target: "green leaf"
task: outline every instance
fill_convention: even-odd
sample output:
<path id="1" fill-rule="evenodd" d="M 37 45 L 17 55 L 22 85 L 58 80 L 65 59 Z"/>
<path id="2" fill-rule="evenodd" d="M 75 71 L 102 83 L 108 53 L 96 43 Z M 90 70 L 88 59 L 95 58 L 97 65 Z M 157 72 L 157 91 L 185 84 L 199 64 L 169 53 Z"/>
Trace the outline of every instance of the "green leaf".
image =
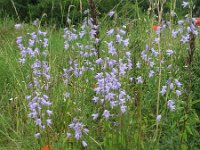
<path id="1" fill-rule="evenodd" d="M 192 100 L 192 105 L 194 105 L 198 103 L 200 103 L 200 100 L 194 100 L 193 102 Z"/>
<path id="2" fill-rule="evenodd" d="M 191 128 L 188 126 L 186 126 L 187 133 L 188 131 L 189 133 L 189 134 L 193 135 Z"/>

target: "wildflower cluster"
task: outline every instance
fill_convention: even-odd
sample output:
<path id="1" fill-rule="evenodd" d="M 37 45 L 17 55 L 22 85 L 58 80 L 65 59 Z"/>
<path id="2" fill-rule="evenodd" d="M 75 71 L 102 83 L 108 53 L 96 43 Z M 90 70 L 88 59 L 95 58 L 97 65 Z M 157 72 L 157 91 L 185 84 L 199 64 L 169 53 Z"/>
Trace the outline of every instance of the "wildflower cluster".
<path id="1" fill-rule="evenodd" d="M 70 125 L 69 123 L 69 127 L 72 132 L 70 133 L 71 132 L 67 132 L 67 138 L 69 138 L 73 136 L 74 134 L 74 138 L 78 141 L 78 140 L 83 139 L 83 135 L 83 134 L 87 134 L 86 135 L 90 132 L 89 131 L 86 127 L 85 129 L 85 125 L 83 123 L 79 122 L 80 121 L 76 118 L 75 117 Z M 82 141 L 82 143 L 83 147 L 87 147 L 87 143 L 83 140 Z"/>
<path id="2" fill-rule="evenodd" d="M 68 61 L 68 65 L 67 67 L 63 69 L 63 80 L 67 88 L 65 89 L 69 89 L 69 82 L 70 84 L 73 79 L 73 83 L 75 83 L 74 79 L 82 79 L 84 74 L 94 71 L 96 66 L 95 65 L 95 59 L 93 59 L 97 57 L 97 51 L 95 47 L 98 44 L 99 40 L 96 35 L 97 33 L 98 27 L 95 25 L 93 25 L 93 19 L 91 18 L 89 19 L 84 19 L 83 23 L 81 26 L 80 30 L 76 30 L 73 26 L 70 28 L 65 28 L 64 31 L 64 49 L 66 50 L 66 54 L 70 55 L 72 52 L 73 56 L 78 56 L 82 59 L 77 60 L 79 59 L 73 57 L 69 57 Z M 86 135 L 89 131 L 88 129 L 84 128 L 84 124 L 79 122 L 76 118 L 72 120 L 74 121 L 69 125 L 69 129 L 74 130 L 74 137 L 77 141 L 81 139 L 82 137 L 82 133 L 86 133 Z M 68 90 L 66 93 L 64 93 L 65 98 L 69 98 L 70 94 Z M 84 141 L 82 141 L 82 144 L 85 148 L 88 144 Z M 83 44 L 79 41 L 83 41 L 81 40 L 86 40 L 87 42 Z M 68 132 L 67 135 L 68 138 L 71 137 L 71 133 Z M 88 76 L 86 80 L 84 78 L 83 82 L 88 82 Z"/>
<path id="3" fill-rule="evenodd" d="M 107 42 L 108 41 L 104 41 L 106 44 L 109 56 L 110 57 L 100 58 L 96 60 L 96 64 L 100 67 L 101 71 L 96 74 L 95 79 L 97 80 L 95 89 L 94 90 L 96 94 L 92 99 L 94 103 L 98 103 L 104 105 L 102 106 L 106 106 L 105 109 L 102 114 L 105 119 L 108 120 L 111 115 L 111 111 L 115 108 L 120 108 L 121 113 L 125 113 L 127 111 L 127 107 L 126 104 L 129 99 L 130 101 L 130 97 L 126 92 L 126 91 L 123 86 L 124 86 L 124 80 L 123 80 L 126 76 L 128 71 L 132 69 L 131 53 L 129 51 L 125 50 L 129 43 L 129 39 L 127 38 L 125 39 L 126 32 L 122 29 L 114 30 L 116 29 L 109 29 L 111 30 L 107 31 L 107 36 L 114 36 L 115 40 Z M 96 118 L 100 115 L 98 113 L 92 115 L 93 119 L 98 119 Z M 122 52 L 119 51 L 121 51 L 120 46 L 122 46 Z"/>
<path id="4" fill-rule="evenodd" d="M 35 134 L 35 138 L 40 136 L 40 131 L 42 132 L 46 127 L 51 125 L 52 123 L 51 116 L 53 112 L 50 110 L 50 106 L 52 105 L 51 101 L 48 95 L 49 88 L 51 83 L 50 66 L 46 60 L 48 56 L 48 40 L 46 36 L 48 34 L 39 30 L 37 32 L 27 33 L 27 35 L 23 37 L 22 36 L 18 37 L 16 42 L 20 51 L 21 57 L 19 61 L 23 66 L 23 64 L 32 62 L 32 64 L 30 64 L 31 74 L 26 78 L 30 80 L 27 86 L 30 92 L 26 97 L 28 104 L 30 112 L 28 116 L 33 119 L 35 123 L 41 130 L 40 130 Z"/>
<path id="5" fill-rule="evenodd" d="M 170 29 L 170 25 L 169 23 L 165 24 L 163 21 L 161 25 L 156 27 L 156 32 L 154 41 L 149 42 L 147 46 L 146 44 L 145 51 L 144 49 L 141 53 L 141 60 L 136 63 L 136 68 L 145 72 L 142 77 L 141 75 L 140 75 L 135 78 L 137 84 L 141 84 L 150 82 L 152 84 L 157 84 L 160 91 L 158 91 L 161 96 L 161 100 L 162 99 L 166 98 L 167 99 L 164 105 L 168 105 L 167 106 L 170 111 L 174 111 L 175 109 L 175 100 L 167 100 L 170 99 L 177 99 L 182 94 L 181 89 L 181 84 L 178 79 L 176 79 L 173 72 L 176 67 L 172 60 L 177 58 L 176 57 L 176 53 L 172 46 L 167 46 L 167 48 L 160 47 L 162 46 L 162 41 L 159 40 L 162 38 L 160 33 Z M 176 31 L 172 29 L 172 38 L 175 38 L 180 31 L 182 31 L 182 29 L 180 29 Z M 162 117 L 161 114 L 157 114 L 156 119 L 158 121 L 160 121 Z M 161 112 L 164 110 L 159 110 L 157 111 Z M 158 81 L 156 82 L 152 82 L 153 80 Z M 142 69 L 146 67 L 145 71 Z M 161 84 L 166 83 L 163 85 Z M 156 96 L 159 97 L 160 99 L 160 96 Z M 159 82 L 160 79 L 160 84 Z M 158 106 L 158 101 L 157 104 Z"/>
<path id="6" fill-rule="evenodd" d="M 154 142 L 160 141 L 159 138 L 165 138 L 165 132 L 162 128 L 171 127 L 170 130 L 174 129 L 171 124 L 179 117 L 185 113 L 182 108 L 181 100 L 184 87 L 180 81 L 177 64 L 178 48 L 172 44 L 175 39 L 180 43 L 185 45 L 191 42 L 192 36 L 198 36 L 197 20 L 186 16 L 186 20 L 178 20 L 178 29 L 173 29 L 170 22 L 161 21 L 163 17 L 159 16 L 160 22 L 156 25 L 152 26 L 151 31 L 147 31 L 151 38 L 147 37 L 144 41 L 139 38 L 137 42 L 141 40 L 145 43 L 142 47 L 138 46 L 134 50 L 129 48 L 135 45 L 130 46 L 129 35 L 127 32 L 131 26 L 127 30 L 125 25 L 123 28 L 110 28 L 99 36 L 101 25 L 94 25 L 94 20 L 91 18 L 85 18 L 79 29 L 68 22 L 69 26 L 64 29 L 63 39 L 64 39 L 61 63 L 61 72 L 58 77 L 62 80 L 57 84 L 59 88 L 58 95 L 50 94 L 53 88 L 52 80 L 48 47 L 49 47 L 47 33 L 40 30 L 39 26 L 37 31 L 18 37 L 16 42 L 20 51 L 20 57 L 19 62 L 22 66 L 27 66 L 29 75 L 26 78 L 28 84 L 26 86 L 28 93 L 25 98 L 27 102 L 30 111 L 28 117 L 34 120 L 37 130 L 34 137 L 38 138 L 46 132 L 52 124 L 51 116 L 53 115 L 51 98 L 54 96 L 60 100 L 64 95 L 64 100 L 54 104 L 62 105 L 62 109 L 55 109 L 57 114 L 62 114 L 61 119 L 57 121 L 58 125 L 62 129 L 59 133 L 64 133 L 68 139 L 66 145 L 71 144 L 76 147 L 76 144 L 82 144 L 82 149 L 87 149 L 89 143 L 95 142 L 101 149 L 109 149 L 111 145 L 115 145 L 115 141 L 123 143 L 121 149 L 130 149 L 136 145 L 138 149 L 144 148 L 144 141 L 143 137 L 152 139 L 151 134 L 155 127 L 155 139 L 152 143 L 158 145 Z M 113 10 L 107 13 L 111 20 L 117 16 Z M 190 7 L 190 3 L 184 0 L 182 5 L 185 9 Z M 20 24 L 16 24 L 15 28 L 19 30 L 24 27 Z M 130 136 L 134 138 L 135 143 L 129 142 Z M 34 25 L 38 26 L 38 21 L 34 21 Z M 165 39 L 169 39 L 170 42 L 166 44 Z M 48 140 L 48 145 L 43 148 L 51 147 Z M 92 137 L 94 133 L 98 133 L 94 138 Z M 128 141 L 127 147 L 122 147 Z M 90 116 L 86 121 L 82 119 Z M 146 127 L 151 128 L 149 133 Z M 177 14 L 173 12 L 173 18 Z M 116 127 L 112 130 L 112 124 Z M 69 113 L 71 118 L 67 119 Z M 150 121 L 152 117 L 153 116 L 154 121 Z M 70 143 L 70 139 L 75 142 Z M 163 33 L 169 33 L 167 36 Z M 170 120 L 172 115 L 173 120 Z M 108 141 L 112 138 L 113 141 Z"/>
<path id="7" fill-rule="evenodd" d="M 78 31 L 72 27 L 71 29 L 67 28 L 64 29 L 64 40 L 65 38 L 64 47 L 65 49 L 67 54 L 70 54 L 70 52 L 73 52 L 73 56 L 76 52 L 76 55 L 80 56 L 82 59 L 83 60 L 78 60 L 71 58 L 70 57 L 68 61 L 69 67 L 63 69 L 64 73 L 64 82 L 67 83 L 69 82 L 71 76 L 80 77 L 87 71 L 94 71 L 95 66 L 94 64 L 94 60 L 93 58 L 97 56 L 97 54 L 94 43 L 97 44 L 99 40 L 96 37 L 95 39 L 95 35 L 97 31 L 97 27 L 92 24 L 92 19 L 85 19 L 82 26 L 80 31 Z M 86 43 L 83 44 L 78 41 L 80 41 L 84 39 L 88 39 L 89 38 Z"/>

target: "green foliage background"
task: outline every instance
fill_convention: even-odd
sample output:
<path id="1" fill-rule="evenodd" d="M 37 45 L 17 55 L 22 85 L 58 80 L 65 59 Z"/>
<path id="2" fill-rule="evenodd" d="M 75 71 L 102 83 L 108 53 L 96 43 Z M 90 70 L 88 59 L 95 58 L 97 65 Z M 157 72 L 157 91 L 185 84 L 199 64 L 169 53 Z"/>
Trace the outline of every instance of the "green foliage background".
<path id="1" fill-rule="evenodd" d="M 0 18 L 9 17 L 17 18 L 17 16 L 16 12 L 14 8 L 15 7 L 17 11 L 21 21 L 29 22 L 41 17 L 44 13 L 47 14 L 46 22 L 50 24 L 56 24 L 60 26 L 66 25 L 66 21 L 68 16 L 72 19 L 72 23 L 78 23 L 83 16 L 83 11 L 87 9 L 88 9 L 88 1 L 86 0 L 40 0 L 42 1 L 36 0 L 1 0 L 0 3 Z M 149 0 L 95 0 L 95 2 L 97 6 L 99 14 L 99 16 L 103 16 L 106 12 L 107 13 L 114 8 L 118 10 L 122 14 L 127 13 L 128 18 L 135 18 L 138 11 L 138 8 L 141 13 L 146 13 L 146 12 L 149 7 Z M 193 2 L 195 6 L 194 16 L 199 16 L 200 14 L 200 1 L 196 0 L 193 1 Z M 176 11 L 177 15 L 181 15 L 183 13 L 181 3 L 182 5 L 182 0 L 177 0 L 176 3 Z M 165 6 L 165 10 L 163 11 L 168 11 L 170 7 L 170 4 L 172 0 L 167 0 Z"/>

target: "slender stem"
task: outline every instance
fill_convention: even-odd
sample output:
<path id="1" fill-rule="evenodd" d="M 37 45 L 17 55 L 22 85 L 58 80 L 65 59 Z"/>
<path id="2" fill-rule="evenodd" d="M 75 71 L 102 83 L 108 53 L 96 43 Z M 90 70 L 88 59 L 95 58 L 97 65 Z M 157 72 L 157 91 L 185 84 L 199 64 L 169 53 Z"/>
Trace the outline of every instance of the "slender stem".
<path id="1" fill-rule="evenodd" d="M 49 131 L 49 127 L 47 125 L 47 141 L 49 149 L 51 149 L 50 146 L 50 142 Z"/>
<path id="2" fill-rule="evenodd" d="M 102 147 L 101 144 L 98 143 L 93 137 L 89 136 L 89 138 L 93 140 L 100 148 L 102 150 L 104 149 Z"/>
<path id="3" fill-rule="evenodd" d="M 159 60 L 159 67 L 158 82 L 158 86 L 157 95 L 156 110 L 156 116 L 160 115 L 159 114 L 160 96 L 161 83 L 162 73 L 162 56 L 161 52 L 160 41 L 158 44 Z M 161 1 L 159 0 L 157 2 L 157 10 L 159 14 L 157 15 L 159 16 L 158 20 L 158 24 L 161 25 L 162 15 L 163 7 L 163 3 L 159 2 Z M 156 126 L 155 137 L 155 141 L 157 141 L 158 131 L 159 126 L 159 122 L 157 120 L 156 122 Z M 161 34 L 159 32 L 158 36 L 160 40 L 161 37 Z"/>
<path id="4" fill-rule="evenodd" d="M 15 4 L 13 0 L 11 0 L 11 2 L 13 6 L 18 19 L 19 21 L 20 19 L 20 18 L 17 10 L 15 6 Z"/>

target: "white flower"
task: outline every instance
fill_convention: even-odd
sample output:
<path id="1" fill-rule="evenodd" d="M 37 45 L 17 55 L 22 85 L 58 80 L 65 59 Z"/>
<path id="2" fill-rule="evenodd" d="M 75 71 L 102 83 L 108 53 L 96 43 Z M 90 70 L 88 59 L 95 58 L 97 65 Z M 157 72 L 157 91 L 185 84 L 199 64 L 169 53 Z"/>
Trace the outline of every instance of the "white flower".
<path id="1" fill-rule="evenodd" d="M 87 143 L 84 141 L 82 141 L 82 143 L 83 147 L 87 147 Z"/>
<path id="2" fill-rule="evenodd" d="M 93 120 L 96 120 L 98 117 L 99 116 L 98 113 L 96 114 L 92 114 Z"/>
<path id="3" fill-rule="evenodd" d="M 108 14 L 109 17 L 111 17 L 116 13 L 114 11 L 110 11 Z"/>
<path id="4" fill-rule="evenodd" d="M 140 84 L 142 84 L 144 82 L 141 76 L 140 76 L 135 79 L 137 79 L 137 83 Z"/>
<path id="5" fill-rule="evenodd" d="M 84 14 L 88 14 L 89 13 L 89 9 L 86 9 L 84 12 Z"/>
<path id="6" fill-rule="evenodd" d="M 189 2 L 182 1 L 184 2 L 182 4 L 183 8 L 186 8 L 189 4 Z"/>
<path id="7" fill-rule="evenodd" d="M 40 137 L 40 133 L 36 133 L 34 136 L 36 137 L 34 138 L 39 138 Z"/>

